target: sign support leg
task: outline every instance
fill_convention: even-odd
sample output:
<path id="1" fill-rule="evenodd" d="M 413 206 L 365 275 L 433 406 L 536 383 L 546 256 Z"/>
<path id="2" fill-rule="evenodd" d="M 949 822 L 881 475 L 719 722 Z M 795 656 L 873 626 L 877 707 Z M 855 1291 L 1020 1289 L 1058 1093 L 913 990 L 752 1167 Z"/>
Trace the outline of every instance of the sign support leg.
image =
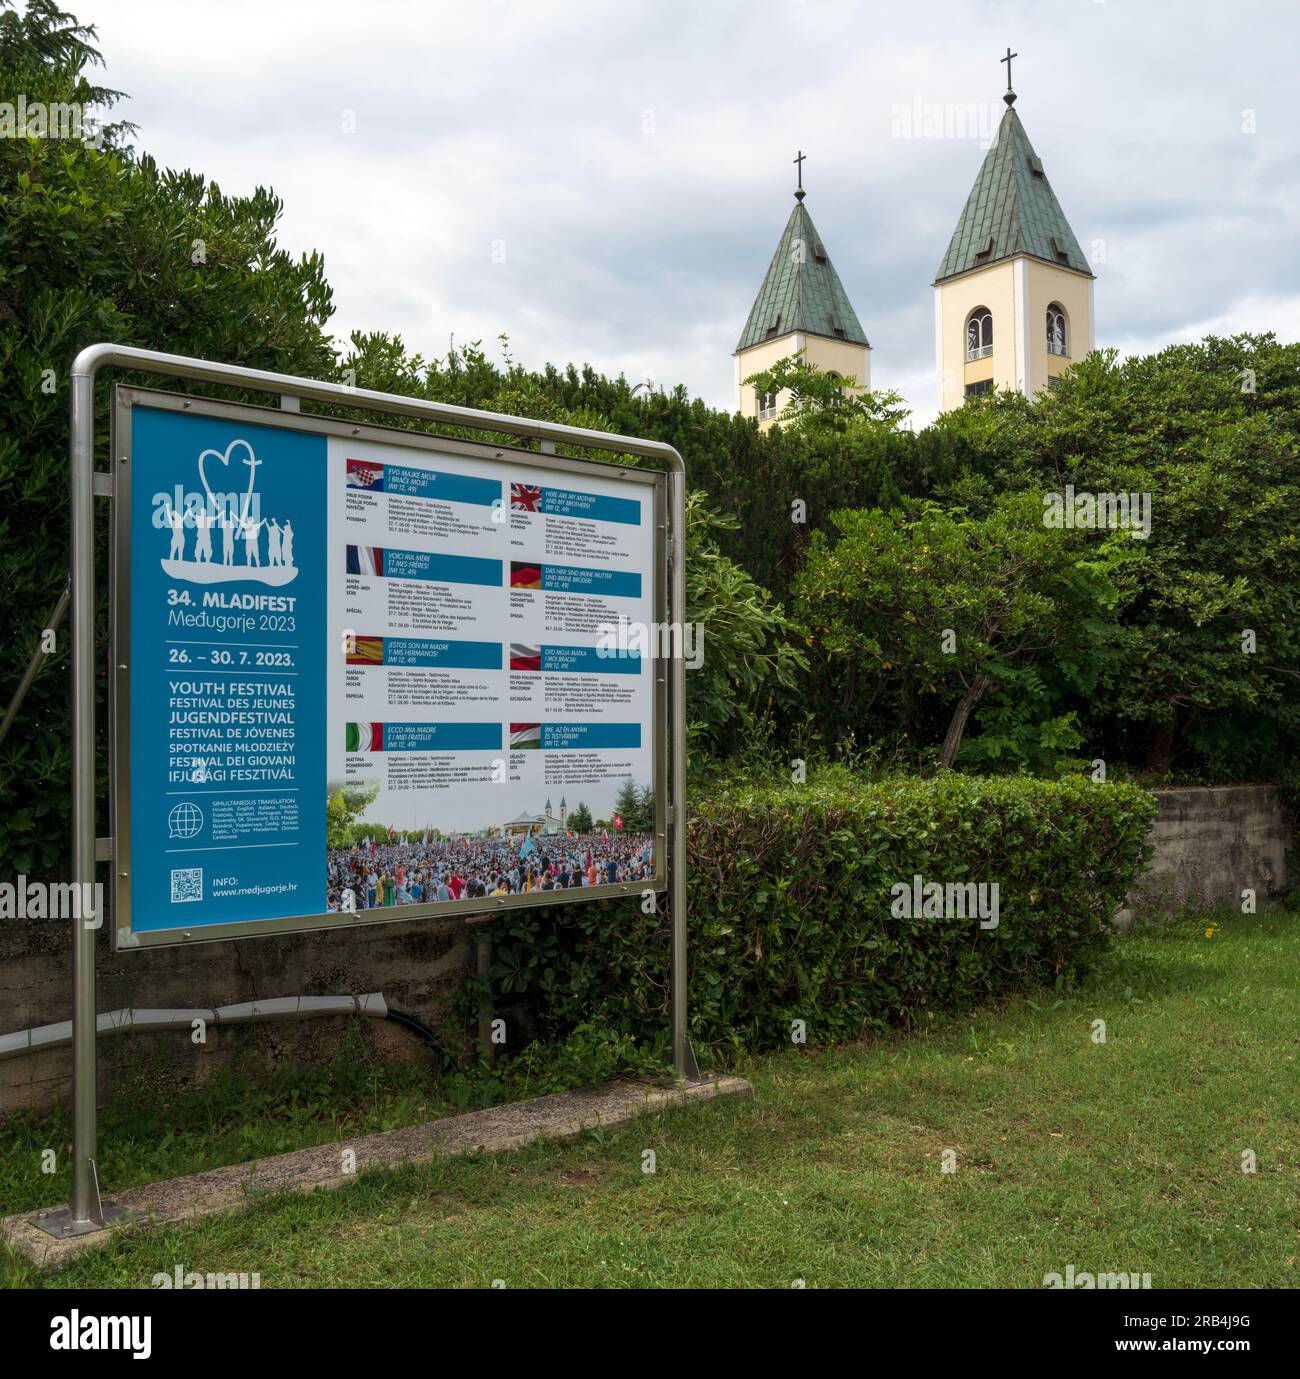
<path id="1" fill-rule="evenodd" d="M 93 468 L 94 378 L 74 375 L 70 379 L 72 595 L 72 664 L 73 880 L 80 888 L 90 884 L 92 895 L 95 876 L 95 749 L 94 640 L 95 601 Z M 103 1226 L 94 1162 L 97 1154 L 95 931 L 74 916 L 73 949 L 73 1174 L 71 1208 L 74 1226 Z"/>
<path id="2" fill-rule="evenodd" d="M 71 652 L 72 706 L 71 747 L 72 801 L 72 877 L 78 896 L 93 896 L 96 864 L 95 788 L 95 660 L 94 459 L 93 446 L 94 372 L 79 373 L 74 369 L 70 379 Z M 95 958 L 95 937 L 104 915 L 89 919 L 73 904 L 72 933 L 73 1007 L 73 1132 L 71 1197 L 68 1209 L 40 1218 L 36 1224 L 53 1236 L 64 1238 L 104 1229 L 115 1212 L 101 1204 L 96 1171 L 97 1139 L 96 1064 L 97 1020 Z"/>
<path id="3" fill-rule="evenodd" d="M 686 606 L 685 583 L 685 473 L 679 462 L 670 473 L 669 499 L 671 514 L 670 622 L 676 634 L 671 678 L 670 833 L 671 991 L 671 1027 L 674 1073 L 679 1081 L 700 1081 L 700 1075 L 688 1035 L 687 908 L 686 865 L 686 728 L 685 717 L 686 689 L 685 639 Z"/>

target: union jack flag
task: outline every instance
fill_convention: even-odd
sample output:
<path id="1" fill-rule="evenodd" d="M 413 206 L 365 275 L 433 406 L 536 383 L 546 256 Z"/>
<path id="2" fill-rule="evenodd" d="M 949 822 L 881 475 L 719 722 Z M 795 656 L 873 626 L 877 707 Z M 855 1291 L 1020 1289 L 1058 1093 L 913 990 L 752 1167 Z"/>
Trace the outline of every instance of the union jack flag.
<path id="1" fill-rule="evenodd" d="M 542 488 L 538 486 L 512 482 L 510 486 L 510 504 L 512 509 L 532 512 L 536 512 L 540 510 L 542 498 Z"/>

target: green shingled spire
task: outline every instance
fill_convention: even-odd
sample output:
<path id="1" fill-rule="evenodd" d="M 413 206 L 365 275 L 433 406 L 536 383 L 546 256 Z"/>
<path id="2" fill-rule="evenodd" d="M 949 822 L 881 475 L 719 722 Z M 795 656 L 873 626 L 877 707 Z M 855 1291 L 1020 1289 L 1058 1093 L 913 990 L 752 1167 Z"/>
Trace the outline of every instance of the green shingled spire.
<path id="1" fill-rule="evenodd" d="M 852 306 L 800 196 L 789 219 L 741 335 L 735 352 L 796 332 L 849 341 L 864 347 L 868 342 Z"/>
<path id="2" fill-rule="evenodd" d="M 936 283 L 984 265 L 1022 254 L 1093 276 L 1017 114 L 1010 104 L 1015 93 L 1009 93 L 1007 110 L 982 165 L 935 279 Z"/>

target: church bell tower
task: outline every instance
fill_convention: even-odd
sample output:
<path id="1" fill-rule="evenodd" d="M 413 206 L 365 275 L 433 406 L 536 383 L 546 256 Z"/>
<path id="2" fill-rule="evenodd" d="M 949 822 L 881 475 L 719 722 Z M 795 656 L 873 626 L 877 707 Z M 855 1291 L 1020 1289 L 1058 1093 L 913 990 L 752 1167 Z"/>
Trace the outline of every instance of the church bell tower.
<path id="1" fill-rule="evenodd" d="M 794 161 L 799 168 L 796 201 L 734 352 L 737 409 L 743 416 L 756 417 L 766 431 L 789 403 L 789 394 L 761 397 L 743 379 L 768 370 L 780 360 L 803 350 L 805 360 L 825 372 L 854 380 L 848 387 L 855 392 L 870 388 L 870 346 L 852 305 L 804 204 L 806 193 L 802 186 L 802 163 L 806 157 L 800 152 Z"/>
<path id="2" fill-rule="evenodd" d="M 1014 107 L 1017 96 L 1011 85 L 1011 59 L 1016 56 L 1008 47 L 1006 109 L 960 217 L 935 279 L 935 335 L 941 411 L 958 406 L 968 397 L 996 389 L 1013 389 L 1033 397 L 1094 348 L 1093 286 L 1094 277 Z"/>

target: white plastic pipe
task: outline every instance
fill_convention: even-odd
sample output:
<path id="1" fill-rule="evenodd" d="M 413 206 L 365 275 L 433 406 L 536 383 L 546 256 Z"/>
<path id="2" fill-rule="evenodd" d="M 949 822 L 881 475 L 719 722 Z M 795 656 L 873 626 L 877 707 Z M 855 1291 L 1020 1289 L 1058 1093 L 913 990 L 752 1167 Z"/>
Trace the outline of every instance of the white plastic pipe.
<path id="1" fill-rule="evenodd" d="M 298 996 L 239 1003 L 213 1008 L 173 1009 L 128 1008 L 100 1014 L 96 1018 L 97 1035 L 191 1029 L 196 1019 L 212 1026 L 285 1020 L 305 1020 L 324 1016 L 356 1014 L 378 1019 L 387 1018 L 388 1008 L 382 992 L 361 995 Z M 72 1043 L 72 1021 L 63 1021 L 0 1036 L 0 1060 L 67 1046 Z"/>

